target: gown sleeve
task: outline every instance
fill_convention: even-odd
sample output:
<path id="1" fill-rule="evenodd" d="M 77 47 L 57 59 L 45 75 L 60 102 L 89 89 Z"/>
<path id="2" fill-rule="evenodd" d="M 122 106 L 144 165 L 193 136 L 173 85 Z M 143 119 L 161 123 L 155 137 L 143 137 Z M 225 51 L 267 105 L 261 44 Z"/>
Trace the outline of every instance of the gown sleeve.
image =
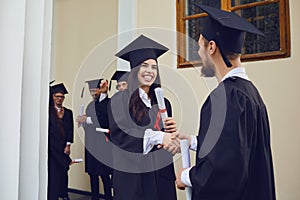
<path id="1" fill-rule="evenodd" d="M 63 118 L 65 118 L 64 123 L 66 137 L 66 141 L 72 143 L 73 143 L 74 133 L 74 125 L 73 114 L 71 110 L 69 109 L 64 109 L 66 110 L 65 114 L 67 115 Z"/>

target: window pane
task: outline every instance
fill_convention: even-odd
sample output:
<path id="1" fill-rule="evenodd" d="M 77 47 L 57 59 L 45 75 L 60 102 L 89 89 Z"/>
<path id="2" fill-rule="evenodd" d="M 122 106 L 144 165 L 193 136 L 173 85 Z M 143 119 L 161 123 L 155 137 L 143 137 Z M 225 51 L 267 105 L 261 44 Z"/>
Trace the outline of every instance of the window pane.
<path id="1" fill-rule="evenodd" d="M 190 39 L 186 40 L 186 50 L 187 48 L 186 54 L 187 54 L 185 58 L 188 61 L 192 61 L 199 60 L 199 57 L 197 52 L 198 50 L 198 42 L 199 36 L 203 29 L 203 25 L 204 23 L 205 17 L 203 18 L 199 18 L 190 20 L 186 20 L 186 31 L 187 35 L 189 38 Z"/>
<path id="2" fill-rule="evenodd" d="M 246 4 L 256 2 L 262 2 L 266 0 L 232 0 L 231 3 L 231 5 L 232 7 Z"/>
<path id="3" fill-rule="evenodd" d="M 201 18 L 193 19 L 185 21 L 186 33 L 189 38 L 186 42 L 186 47 L 187 51 L 186 52 L 185 59 L 188 61 L 192 61 L 199 60 L 199 57 L 197 52 L 198 50 L 198 42 L 199 36 L 202 31 L 202 29 L 204 26 L 205 18 L 207 17 L 203 17 Z M 218 8 L 220 8 L 220 0 L 186 0 L 186 8 L 187 8 L 186 12 L 188 16 L 196 14 L 203 13 L 203 10 L 193 4 L 195 3 L 201 5 L 206 5 Z"/>
<path id="4" fill-rule="evenodd" d="M 187 0 L 185 1 L 186 5 L 186 15 L 192 15 L 204 12 L 201 10 L 200 12 L 200 10 L 196 5 L 195 7 L 194 3 L 201 5 L 205 5 L 217 8 L 221 8 L 220 1 L 221 0 Z"/>
<path id="5" fill-rule="evenodd" d="M 179 25 L 177 29 L 179 34 L 178 40 L 180 47 L 179 49 L 178 64 L 180 68 L 190 67 L 192 65 L 188 62 L 198 63 L 199 59 L 198 52 L 198 46 L 197 42 L 203 26 L 206 17 L 201 17 L 204 15 L 195 15 L 204 12 L 194 5 L 195 4 L 206 5 L 217 8 L 227 8 L 234 7 L 233 11 L 247 20 L 262 31 L 267 36 L 265 37 L 252 34 L 247 34 L 243 50 L 242 51 L 242 61 L 253 61 L 257 60 L 283 58 L 290 57 L 290 45 L 289 14 L 288 10 L 289 6 L 288 0 L 279 0 L 274 1 L 266 0 L 177 0 L 177 18 Z M 261 2 L 261 4 L 251 4 L 251 3 Z M 194 18 L 199 17 L 201 18 L 194 19 Z M 181 33 L 185 33 L 182 36 Z"/>
<path id="6" fill-rule="evenodd" d="M 279 6 L 278 2 L 273 4 L 266 5 L 264 6 L 254 7 L 237 11 L 235 12 L 240 15 L 254 25 L 266 35 L 265 39 L 264 37 L 252 34 L 247 34 L 245 43 L 244 48 L 242 53 L 244 54 L 263 53 L 261 52 L 280 51 L 280 34 L 279 11 Z"/>

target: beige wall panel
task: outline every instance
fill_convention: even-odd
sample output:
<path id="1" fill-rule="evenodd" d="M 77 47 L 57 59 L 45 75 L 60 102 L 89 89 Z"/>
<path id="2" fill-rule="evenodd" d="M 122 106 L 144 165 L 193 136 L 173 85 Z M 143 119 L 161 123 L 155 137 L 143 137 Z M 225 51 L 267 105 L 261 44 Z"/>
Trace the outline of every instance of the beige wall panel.
<path id="1" fill-rule="evenodd" d="M 300 46 L 300 29 L 297 23 L 300 15 L 297 9 L 300 5 L 300 1 L 290 0 L 292 52 L 290 58 L 267 61 L 244 63 L 250 79 L 255 83 L 262 95 L 268 109 L 271 127 L 271 136 L 275 170 L 277 198 L 281 200 L 295 200 L 300 199 L 300 178 L 297 171 L 300 167 L 299 147 L 300 137 L 299 117 L 300 113 L 300 92 L 299 88 L 300 80 L 299 56 Z M 163 86 L 165 90 L 165 96 L 170 99 L 173 105 L 174 116 L 177 121 L 179 129 L 190 134 L 197 134 L 199 126 L 199 113 L 202 104 L 212 88 L 216 86 L 216 81 L 201 78 L 196 68 L 184 69 L 176 69 L 176 58 L 174 54 L 176 46 L 174 36 L 175 28 L 175 0 L 137 0 L 137 25 L 140 33 L 144 33 L 170 47 L 170 52 L 162 57 L 159 61 Z M 100 42 L 117 33 L 117 1 L 75 0 L 56 1 L 56 63 L 56 79 L 65 82 L 69 90 L 73 89 L 74 80 L 81 64 L 89 52 Z M 88 177 L 84 172 L 83 163 L 70 168 L 70 188 L 89 190 Z M 74 156 L 82 156 L 83 147 L 76 137 L 75 143 L 72 148 Z M 72 108 L 72 92 L 66 99 L 66 105 Z M 180 157 L 176 155 L 175 160 L 177 169 L 181 164 Z M 185 199 L 185 192 L 178 191 L 179 199 Z M 159 32 L 164 33 L 160 36 Z"/>
<path id="2" fill-rule="evenodd" d="M 65 106 L 71 108 L 74 114 L 74 119 L 79 113 L 79 105 L 73 103 L 80 97 L 78 94 L 84 85 L 83 81 L 90 78 L 91 79 L 100 77 L 101 73 L 97 68 L 96 63 L 100 68 L 102 52 L 98 50 L 99 58 L 97 61 L 91 60 L 92 64 L 91 68 L 82 68 L 81 65 L 86 60 L 93 50 L 108 38 L 117 34 L 117 0 L 62 0 L 56 0 L 55 3 L 54 33 L 55 43 L 54 45 L 55 49 L 54 64 L 55 62 L 55 79 L 59 82 L 64 82 L 69 91 L 65 101 Z M 69 174 L 69 188 L 81 190 L 90 191 L 89 181 L 89 177 L 84 170 L 84 163 L 72 165 Z M 83 134 L 82 128 L 75 127 L 74 143 L 71 148 L 73 158 L 84 157 Z M 88 95 L 87 87 L 86 89 L 84 102 L 87 103 L 91 100 Z M 115 52 L 117 43 L 112 46 Z M 79 75 L 78 72 L 85 73 Z"/>

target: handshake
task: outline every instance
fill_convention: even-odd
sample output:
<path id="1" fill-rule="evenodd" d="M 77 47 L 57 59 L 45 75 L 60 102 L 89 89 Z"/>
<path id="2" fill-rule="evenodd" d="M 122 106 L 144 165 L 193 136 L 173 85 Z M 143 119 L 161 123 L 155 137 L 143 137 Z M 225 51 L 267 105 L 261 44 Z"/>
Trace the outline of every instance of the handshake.
<path id="1" fill-rule="evenodd" d="M 181 152 L 180 145 L 180 141 L 178 140 L 187 139 L 189 141 L 189 145 L 190 145 L 191 137 L 192 136 L 188 135 L 178 132 L 168 133 L 165 132 L 162 143 L 162 144 L 158 146 L 161 148 L 163 148 L 174 155 Z"/>
<path id="2" fill-rule="evenodd" d="M 174 155 L 177 153 L 180 153 L 180 140 L 185 139 L 187 139 L 189 142 L 189 146 L 191 143 L 191 136 L 183 133 L 178 132 L 176 126 L 176 122 L 170 117 L 169 117 L 165 119 L 164 124 L 164 135 L 161 144 L 157 147 L 162 148 L 163 148 Z"/>

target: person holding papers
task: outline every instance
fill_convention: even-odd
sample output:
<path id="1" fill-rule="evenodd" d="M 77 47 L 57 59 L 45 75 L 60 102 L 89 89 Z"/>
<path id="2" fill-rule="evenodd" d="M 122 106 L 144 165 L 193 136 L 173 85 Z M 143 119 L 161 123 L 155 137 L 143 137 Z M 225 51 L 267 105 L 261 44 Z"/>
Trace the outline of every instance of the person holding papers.
<path id="1" fill-rule="evenodd" d="M 157 60 L 159 56 L 163 55 L 168 49 L 162 45 L 143 35 L 141 35 L 127 46 L 117 53 L 116 56 L 130 62 L 131 70 L 128 79 L 128 89 L 126 90 L 117 92 L 112 98 L 108 107 L 109 125 L 111 139 L 114 145 L 113 151 L 114 165 L 113 185 L 114 189 L 114 200 L 167 200 L 176 200 L 175 175 L 172 154 L 168 152 L 177 153 L 179 146 L 178 141 L 171 139 L 171 133 L 176 131 L 176 124 L 172 117 L 168 117 L 163 123 L 160 117 L 160 112 L 167 112 L 169 116 L 173 116 L 170 102 L 165 98 L 166 110 L 159 110 L 156 97 L 154 91 L 155 87 L 160 87 L 160 80 L 159 69 Z M 158 148 L 158 144 L 163 144 L 168 151 L 162 148 Z M 168 145 L 173 142 L 175 145 Z"/>
<path id="2" fill-rule="evenodd" d="M 274 178 L 270 138 L 270 132 L 268 116 L 266 107 L 258 91 L 254 85 L 250 80 L 241 64 L 240 54 L 242 50 L 246 32 L 263 36 L 263 33 L 239 16 L 232 12 L 228 12 L 218 9 L 202 5 L 198 6 L 208 14 L 208 21 L 199 39 L 199 54 L 203 63 L 202 70 L 202 75 L 206 77 L 216 77 L 219 83 L 216 89 L 212 91 L 201 108 L 200 123 L 200 127 L 198 136 L 188 136 L 182 133 L 176 133 L 177 138 L 190 140 L 190 148 L 196 150 L 196 163 L 193 167 L 179 170 L 176 182 L 178 188 L 192 187 L 192 199 L 195 200 L 203 199 L 208 200 L 276 200 L 275 193 Z"/>
<path id="3" fill-rule="evenodd" d="M 108 128 L 107 106 L 109 99 L 107 95 L 108 87 L 107 81 L 100 79 L 94 79 L 96 80 L 85 81 L 88 83 L 89 89 L 90 94 L 93 99 L 88 105 L 86 109 L 86 114 L 81 116 L 77 116 L 76 121 L 79 125 L 83 126 L 85 133 L 85 171 L 89 174 L 90 178 L 91 194 L 93 200 L 99 200 L 99 175 L 101 178 L 103 183 L 105 199 L 109 200 L 112 199 L 112 190 L 111 192 L 112 183 L 110 175 L 112 175 L 112 170 L 109 166 L 112 159 L 112 147 L 108 140 L 109 136 L 101 132 L 97 132 L 95 128 Z"/>

